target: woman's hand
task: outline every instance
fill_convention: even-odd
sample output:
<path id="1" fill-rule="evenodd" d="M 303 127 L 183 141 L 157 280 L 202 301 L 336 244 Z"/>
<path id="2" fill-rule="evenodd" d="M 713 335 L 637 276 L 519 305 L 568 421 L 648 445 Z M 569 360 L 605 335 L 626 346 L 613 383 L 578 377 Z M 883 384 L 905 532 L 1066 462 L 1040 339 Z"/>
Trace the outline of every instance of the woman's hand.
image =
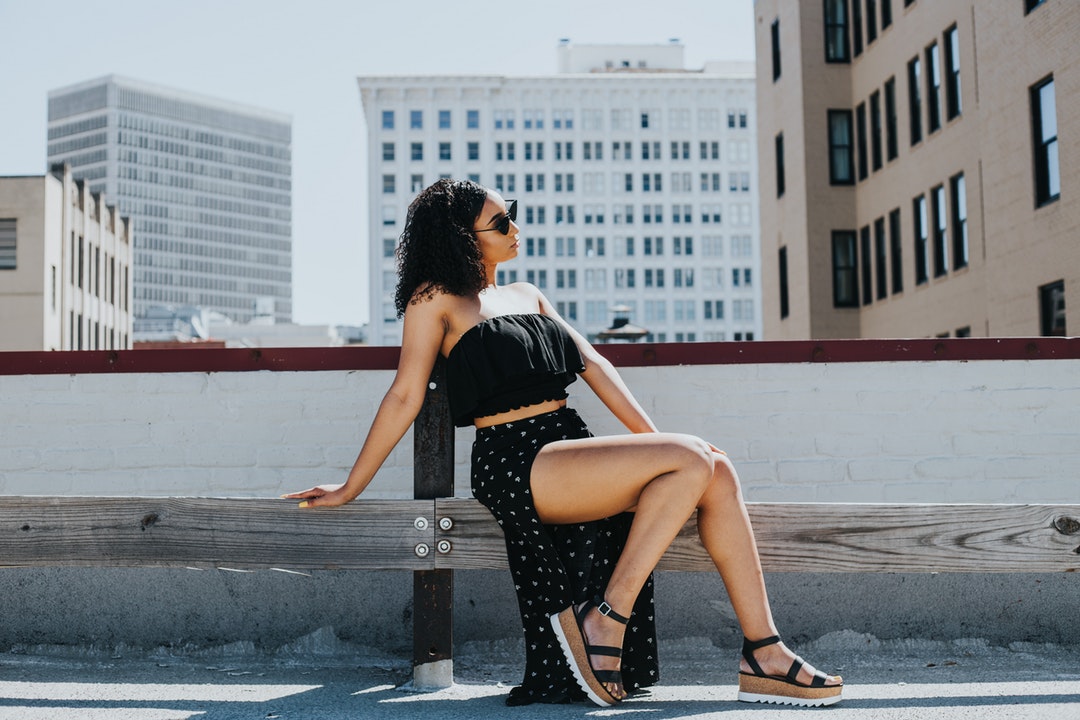
<path id="1" fill-rule="evenodd" d="M 324 507 L 330 507 L 343 505 L 354 499 L 345 493 L 345 484 L 317 486 L 301 492 L 287 494 L 280 496 L 284 499 L 300 499 L 304 501 L 299 504 L 299 508 Z"/>

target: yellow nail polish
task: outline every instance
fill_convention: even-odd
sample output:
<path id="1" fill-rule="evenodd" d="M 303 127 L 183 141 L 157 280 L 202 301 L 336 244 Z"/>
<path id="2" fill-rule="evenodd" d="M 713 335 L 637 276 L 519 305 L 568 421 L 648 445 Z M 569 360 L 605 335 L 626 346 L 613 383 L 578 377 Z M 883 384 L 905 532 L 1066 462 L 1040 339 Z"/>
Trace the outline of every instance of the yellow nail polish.
<path id="1" fill-rule="evenodd" d="M 299 507 L 301 508 L 305 508 L 309 507 L 309 502 L 305 500 L 299 503 Z"/>

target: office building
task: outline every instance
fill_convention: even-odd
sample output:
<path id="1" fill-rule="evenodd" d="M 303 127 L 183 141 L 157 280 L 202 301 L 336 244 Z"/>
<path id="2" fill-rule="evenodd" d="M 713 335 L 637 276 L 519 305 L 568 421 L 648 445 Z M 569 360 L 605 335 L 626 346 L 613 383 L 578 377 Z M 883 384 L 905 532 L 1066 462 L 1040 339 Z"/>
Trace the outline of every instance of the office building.
<path id="1" fill-rule="evenodd" d="M 699 70 L 684 69 L 684 47 L 676 41 L 659 45 L 576 45 L 564 40 L 558 48 L 558 74 L 543 76 L 387 76 L 358 78 L 368 131 L 371 294 L 370 341 L 374 344 L 398 344 L 401 332 L 392 301 L 396 280 L 394 252 L 410 202 L 419 191 L 442 176 L 476 180 L 519 202 L 520 256 L 500 268 L 499 282 L 528 281 L 540 287 L 567 320 L 592 339 L 613 323 L 613 307 L 626 306 L 631 322 L 648 330 L 648 339 L 659 341 L 751 340 L 761 337 L 753 65 L 711 62 Z"/>
<path id="2" fill-rule="evenodd" d="M 109 76 L 49 92 L 49 161 L 70 163 L 74 176 L 88 181 L 91 191 L 100 193 L 124 215 L 132 218 L 134 242 L 134 311 L 141 318 L 149 306 L 163 304 L 193 305 L 217 311 L 242 323 L 254 317 L 256 302 L 273 304 L 273 315 L 280 322 L 289 322 L 292 314 L 291 229 L 291 121 L 288 116 L 117 76 Z"/>
<path id="3" fill-rule="evenodd" d="M 755 5 L 757 36 L 758 151 L 760 156 L 764 331 L 769 339 L 805 338 L 1060 335 L 1067 333 L 1065 297 L 1080 297 L 1080 202 L 1077 196 L 1080 83 L 1080 3 L 1037 0 L 978 2 L 971 0 L 758 0 Z"/>
<path id="4" fill-rule="evenodd" d="M 58 166 L 44 176 L 0 177 L 0 351 L 87 350 L 130 349 L 132 336 L 131 287 L 132 234 L 130 221 L 119 214 L 116 207 L 104 205 L 101 195 L 90 191 L 85 181 L 74 180 L 68 166 Z"/>

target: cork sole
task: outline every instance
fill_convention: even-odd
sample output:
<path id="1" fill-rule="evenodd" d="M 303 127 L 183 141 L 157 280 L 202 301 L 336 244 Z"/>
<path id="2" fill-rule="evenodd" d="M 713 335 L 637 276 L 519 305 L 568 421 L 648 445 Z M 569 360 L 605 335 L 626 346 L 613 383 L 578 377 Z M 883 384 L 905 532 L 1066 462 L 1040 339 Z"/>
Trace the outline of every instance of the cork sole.
<path id="1" fill-rule="evenodd" d="M 745 702 L 787 704 L 808 707 L 826 706 L 838 703 L 842 698 L 843 685 L 820 687 L 806 687 L 781 679 L 765 677 L 739 672 L 739 700 Z"/>
<path id="2" fill-rule="evenodd" d="M 572 608 L 568 608 L 561 612 L 550 616 L 551 625 L 570 668 L 578 684 L 592 702 L 600 707 L 611 707 L 619 702 L 594 675 L 586 652 L 584 638 Z"/>

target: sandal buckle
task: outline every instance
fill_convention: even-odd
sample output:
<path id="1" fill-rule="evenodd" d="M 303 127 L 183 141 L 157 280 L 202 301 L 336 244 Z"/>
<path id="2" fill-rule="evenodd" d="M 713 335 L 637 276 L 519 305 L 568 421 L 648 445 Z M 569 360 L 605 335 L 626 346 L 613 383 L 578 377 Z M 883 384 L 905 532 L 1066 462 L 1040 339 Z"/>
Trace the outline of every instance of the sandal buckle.
<path id="1" fill-rule="evenodd" d="M 606 617 L 610 615 L 613 611 L 613 609 L 604 599 L 597 607 L 597 611 L 602 615 Z"/>

